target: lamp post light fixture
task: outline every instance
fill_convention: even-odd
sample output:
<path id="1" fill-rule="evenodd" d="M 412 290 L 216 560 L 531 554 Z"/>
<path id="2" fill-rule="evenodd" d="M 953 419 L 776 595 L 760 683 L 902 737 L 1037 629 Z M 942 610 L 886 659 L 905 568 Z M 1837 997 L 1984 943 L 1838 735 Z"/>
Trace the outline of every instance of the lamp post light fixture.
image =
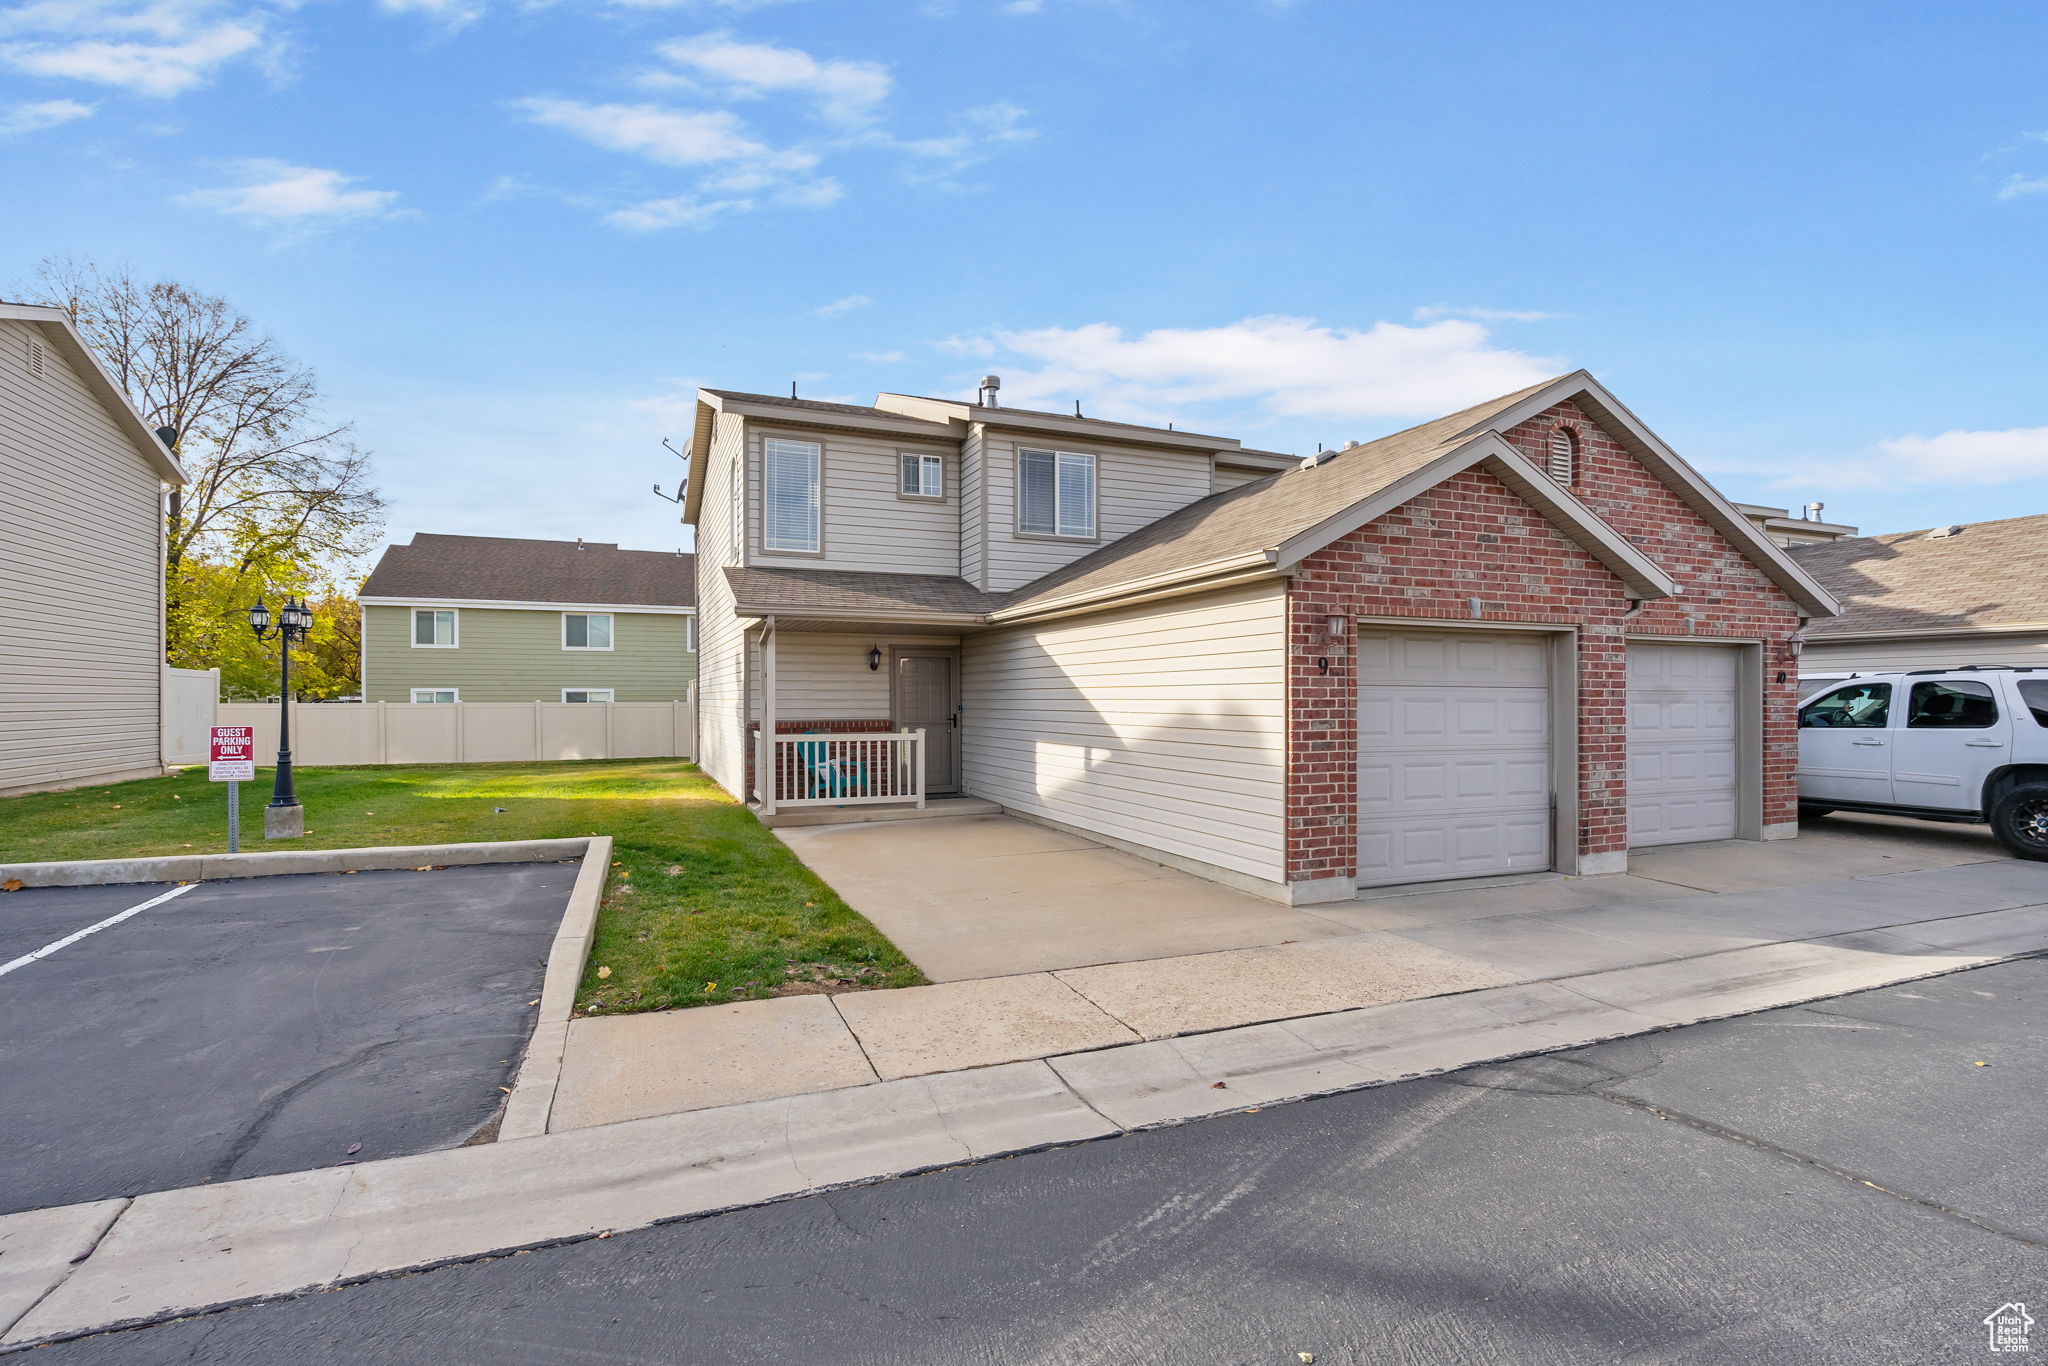
<path id="1" fill-rule="evenodd" d="M 269 606 L 260 598 L 248 611 L 250 629 L 259 641 L 275 636 L 280 643 L 280 729 L 273 797 L 265 810 L 265 838 L 293 838 L 304 834 L 304 813 L 295 793 L 290 745 L 290 650 L 308 634 L 314 617 L 308 605 L 290 597 L 278 611 L 274 622 Z"/>

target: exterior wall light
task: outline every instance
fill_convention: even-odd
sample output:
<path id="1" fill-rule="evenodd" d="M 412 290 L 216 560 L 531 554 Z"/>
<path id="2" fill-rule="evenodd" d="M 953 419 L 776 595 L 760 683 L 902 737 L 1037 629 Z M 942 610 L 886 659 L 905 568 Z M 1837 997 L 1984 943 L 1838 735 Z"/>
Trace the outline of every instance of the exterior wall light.
<path id="1" fill-rule="evenodd" d="M 1326 617 L 1327 634 L 1333 639 L 1344 639 L 1347 633 L 1348 617 L 1341 614 L 1331 614 Z"/>
<path id="2" fill-rule="evenodd" d="M 867 654 L 867 664 L 870 672 L 878 672 L 882 661 L 882 653 L 878 646 L 872 646 Z"/>

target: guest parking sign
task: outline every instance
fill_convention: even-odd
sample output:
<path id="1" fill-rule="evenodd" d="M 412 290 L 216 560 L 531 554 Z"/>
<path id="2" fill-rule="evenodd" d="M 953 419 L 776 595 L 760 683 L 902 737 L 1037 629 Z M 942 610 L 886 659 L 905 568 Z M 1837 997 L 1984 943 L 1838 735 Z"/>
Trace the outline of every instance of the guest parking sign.
<path id="1" fill-rule="evenodd" d="M 255 777 L 252 727 L 215 726 L 211 729 L 209 779 L 215 782 L 253 781 Z"/>

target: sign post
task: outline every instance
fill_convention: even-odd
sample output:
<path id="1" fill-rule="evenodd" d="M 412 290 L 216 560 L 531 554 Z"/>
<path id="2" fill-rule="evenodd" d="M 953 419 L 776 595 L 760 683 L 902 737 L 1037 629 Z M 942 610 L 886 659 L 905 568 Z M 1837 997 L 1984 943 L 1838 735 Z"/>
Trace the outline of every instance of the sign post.
<path id="1" fill-rule="evenodd" d="M 251 727 L 215 726 L 210 729 L 209 781 L 228 783 L 228 816 L 229 832 L 228 853 L 239 852 L 239 782 L 254 781 L 253 732 Z"/>

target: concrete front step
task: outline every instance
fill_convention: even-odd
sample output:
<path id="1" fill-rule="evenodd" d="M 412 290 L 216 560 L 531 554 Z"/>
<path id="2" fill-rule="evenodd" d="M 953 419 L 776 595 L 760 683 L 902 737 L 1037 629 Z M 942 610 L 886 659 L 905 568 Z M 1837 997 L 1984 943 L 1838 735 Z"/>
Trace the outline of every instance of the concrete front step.
<path id="1" fill-rule="evenodd" d="M 1003 808 L 989 800 L 967 797 L 930 798 L 923 808 L 882 804 L 784 809 L 760 817 L 763 824 L 772 828 L 847 824 L 1000 814 Z"/>

